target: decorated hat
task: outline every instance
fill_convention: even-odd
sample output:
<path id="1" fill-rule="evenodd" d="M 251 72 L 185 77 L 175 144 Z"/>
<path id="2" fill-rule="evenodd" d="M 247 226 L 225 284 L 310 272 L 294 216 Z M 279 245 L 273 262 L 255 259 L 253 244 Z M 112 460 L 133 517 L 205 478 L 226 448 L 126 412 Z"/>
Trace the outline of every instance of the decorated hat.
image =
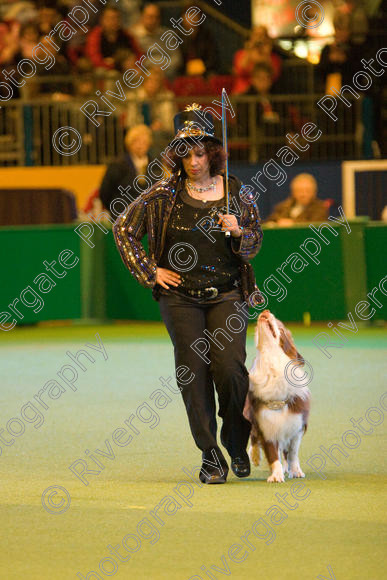
<path id="1" fill-rule="evenodd" d="M 215 136 L 215 129 L 213 117 L 209 112 L 203 112 L 201 106 L 194 102 L 192 105 L 188 105 L 185 109 L 174 117 L 175 136 L 174 141 L 178 139 L 195 139 L 197 140 L 208 139 L 220 144 L 223 142 Z"/>

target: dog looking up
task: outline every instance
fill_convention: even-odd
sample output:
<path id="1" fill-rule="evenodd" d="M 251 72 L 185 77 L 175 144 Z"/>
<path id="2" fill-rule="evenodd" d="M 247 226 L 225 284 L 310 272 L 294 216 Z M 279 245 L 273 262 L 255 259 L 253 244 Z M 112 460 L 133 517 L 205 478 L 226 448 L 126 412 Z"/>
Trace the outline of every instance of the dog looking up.
<path id="1" fill-rule="evenodd" d="M 306 385 L 308 381 L 306 374 L 297 382 L 297 386 L 292 385 L 287 378 L 294 369 L 298 377 L 300 370 L 292 368 L 293 365 L 304 366 L 304 360 L 296 348 L 290 331 L 269 310 L 265 310 L 258 317 L 255 334 L 255 342 L 257 349 L 257 354 L 249 374 L 249 388 L 244 411 L 245 416 L 252 424 L 249 454 L 254 465 L 260 465 L 260 450 L 262 446 L 271 469 L 271 474 L 268 478 L 267 482 L 284 482 L 284 473 L 288 473 L 289 478 L 305 477 L 299 464 L 298 453 L 302 437 L 306 429 L 310 406 L 310 392 Z M 294 361 L 286 370 L 286 366 L 290 361 Z M 281 452 L 284 459 L 284 466 L 281 462 Z"/>

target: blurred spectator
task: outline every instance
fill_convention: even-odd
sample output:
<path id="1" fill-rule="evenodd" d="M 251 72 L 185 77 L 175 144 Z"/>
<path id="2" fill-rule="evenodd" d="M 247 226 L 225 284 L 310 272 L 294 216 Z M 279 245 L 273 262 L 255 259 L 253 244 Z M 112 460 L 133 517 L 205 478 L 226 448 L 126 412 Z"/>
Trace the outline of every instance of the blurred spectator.
<path id="1" fill-rule="evenodd" d="M 127 152 L 122 158 L 109 165 L 103 179 L 100 187 L 99 196 L 105 208 L 109 210 L 112 214 L 116 216 L 123 211 L 130 202 L 122 193 L 119 189 L 120 185 L 124 190 L 128 197 L 134 199 L 140 195 L 141 191 L 146 190 L 146 180 L 139 178 L 137 187 L 135 181 L 136 177 L 146 175 L 148 165 L 150 161 L 149 154 L 149 150 L 152 144 L 152 131 L 145 125 L 137 125 L 128 130 L 125 137 L 125 145 Z M 110 207 L 111 203 L 117 199 L 122 200 L 125 205 L 117 203 L 117 208 Z"/>
<path id="2" fill-rule="evenodd" d="M 289 112 L 289 107 L 287 103 L 275 101 L 270 93 L 273 81 L 273 74 L 270 65 L 265 63 L 261 63 L 256 65 L 252 74 L 250 88 L 242 95 L 257 97 L 248 103 L 244 102 L 238 103 L 237 108 L 237 119 L 245 135 L 250 135 L 255 142 L 255 150 L 258 159 L 267 159 L 276 154 L 278 147 L 273 139 L 281 137 L 288 132 L 293 130 L 292 118 Z"/>
<path id="3" fill-rule="evenodd" d="M 126 49 L 121 49 L 117 50 L 114 54 L 114 66 L 115 70 L 120 71 L 118 72 L 124 73 L 125 71 L 134 67 L 137 57 L 135 53 L 129 48 L 124 48 Z"/>
<path id="4" fill-rule="evenodd" d="M 44 67 L 40 67 L 39 76 L 62 75 L 67 75 L 70 71 L 70 64 L 67 52 L 68 48 L 67 42 L 61 40 L 59 34 L 55 34 L 55 43 L 59 48 L 59 50 L 55 49 L 46 37 L 53 31 L 56 25 L 62 20 L 62 16 L 57 7 L 57 3 L 50 0 L 39 0 L 38 7 L 38 12 L 37 23 L 40 37 L 40 41 L 48 52 L 50 52 L 55 60 L 55 66 L 47 71 Z M 43 92 L 56 92 L 55 86 L 51 84 L 44 87 Z M 61 90 L 68 91 L 68 85 L 62 85 Z"/>
<path id="5" fill-rule="evenodd" d="M 120 49 L 130 49 L 135 53 L 137 58 L 140 58 L 141 52 L 136 42 L 132 36 L 122 28 L 120 12 L 116 6 L 108 6 L 103 11 L 100 20 L 100 25 L 94 28 L 88 35 L 86 47 L 86 54 L 95 67 L 105 69 L 113 69 L 115 65 L 114 60 L 114 54 Z"/>
<path id="6" fill-rule="evenodd" d="M 311 174 L 306 173 L 302 173 L 293 178 L 290 184 L 291 195 L 284 201 L 276 205 L 273 212 L 268 218 L 266 223 L 275 223 L 280 226 L 290 226 L 296 223 L 308 222 L 320 222 L 327 219 L 328 212 L 323 201 L 317 199 L 317 183 L 315 179 Z"/>
<path id="7" fill-rule="evenodd" d="M 140 17 L 140 7 L 142 3 L 142 0 L 119 0 L 119 8 L 121 12 L 122 16 L 122 21 L 124 29 L 131 29 L 138 21 Z"/>
<path id="8" fill-rule="evenodd" d="M 141 0 L 116 0 L 118 8 L 121 14 L 123 28 L 128 29 L 134 25 L 138 21 L 140 14 L 140 10 Z M 102 8 L 103 0 L 87 0 L 87 4 L 93 4 L 97 10 L 95 14 L 92 10 L 88 10 L 90 17 L 86 27 L 92 27 L 97 26 L 98 22 L 100 9 Z M 74 6 L 83 4 L 78 0 L 60 0 L 59 3 L 65 9 L 61 12 L 66 15 Z M 114 0 L 112 0 L 107 4 L 113 4 Z"/>
<path id="9" fill-rule="evenodd" d="M 4 68 L 3 70 L 11 71 L 22 58 L 31 58 L 33 49 L 39 40 L 39 32 L 36 24 L 32 23 L 28 23 L 21 26 L 18 23 L 10 28 L 8 32 L 4 30 L 4 40 L 3 49 L 0 48 L 0 63 Z M 13 98 L 18 98 L 22 95 L 28 98 L 34 97 L 38 92 L 38 85 L 32 79 L 21 88 L 15 86 L 13 90 Z M 16 73 L 16 79 L 20 76 Z M 1 37 L 1 26 L 0 28 L 0 39 Z"/>
<path id="10" fill-rule="evenodd" d="M 350 33 L 350 19 L 348 15 L 342 15 L 337 13 L 333 21 L 335 32 L 333 43 L 325 46 L 321 53 L 319 65 L 317 66 L 316 71 L 318 76 L 317 80 L 321 90 L 328 93 L 331 84 L 336 90 L 340 90 L 341 86 L 352 83 L 352 78 L 355 71 L 355 67 L 358 66 L 357 52 L 356 48 L 351 41 Z"/>
<path id="11" fill-rule="evenodd" d="M 153 140 L 155 151 L 163 151 L 171 139 L 171 129 L 174 117 L 177 112 L 177 108 L 175 101 L 174 94 L 165 87 L 165 78 L 162 70 L 157 68 L 150 69 L 151 74 L 137 90 L 132 90 L 128 92 L 127 99 L 128 104 L 127 109 L 126 123 L 127 129 L 138 124 L 145 124 L 151 128 L 153 132 Z"/>
<path id="12" fill-rule="evenodd" d="M 248 95 L 260 96 L 257 107 L 258 107 L 257 122 L 260 124 L 264 122 L 278 123 L 279 119 L 279 115 L 273 108 L 270 98 L 270 93 L 273 82 L 273 72 L 271 66 L 265 63 L 261 63 L 256 65 L 252 73 L 250 83 L 250 88 L 243 94 Z"/>
<path id="13" fill-rule="evenodd" d="M 39 41 L 39 32 L 38 25 L 32 21 L 17 28 L 14 27 L 7 35 L 5 45 L 1 53 L 1 57 L 0 62 L 3 64 L 15 64 L 24 58 L 31 58 L 33 49 Z"/>
<path id="14" fill-rule="evenodd" d="M 55 66 L 47 70 L 43 65 L 38 68 L 38 77 L 63 76 L 68 75 L 70 71 L 70 64 L 67 53 L 68 47 L 67 43 L 61 40 L 58 34 L 55 35 L 55 44 L 60 47 L 57 51 L 46 37 L 51 34 L 56 25 L 61 21 L 62 16 L 58 8 L 58 3 L 48 0 L 39 0 L 38 7 L 38 11 L 37 24 L 40 37 L 39 41 L 43 44 L 46 50 L 51 53 L 55 61 Z M 51 94 L 55 100 L 67 99 L 72 91 L 72 86 L 70 82 L 58 82 L 45 82 L 40 84 L 39 89 L 40 93 L 47 94 Z"/>
<path id="15" fill-rule="evenodd" d="M 193 30 L 188 36 L 184 37 L 184 41 L 181 47 L 183 55 L 183 64 L 179 71 L 180 75 L 194 76 L 198 76 L 214 74 L 219 74 L 220 68 L 220 62 L 215 38 L 205 23 L 193 27 L 187 19 L 186 14 L 189 8 L 196 6 L 190 2 L 184 5 L 184 12 L 182 15 L 182 25 L 187 32 Z"/>
<path id="16" fill-rule="evenodd" d="M 38 14 L 36 22 L 38 26 L 40 41 L 45 47 L 53 55 L 56 60 L 55 67 L 55 75 L 66 74 L 69 70 L 69 64 L 67 54 L 67 43 L 61 40 L 59 34 L 55 34 L 55 44 L 60 47 L 57 51 L 45 37 L 45 36 L 50 34 L 63 17 L 57 7 L 57 3 L 50 0 L 39 0 L 38 7 Z M 52 69 L 48 74 L 54 74 Z"/>
<path id="17" fill-rule="evenodd" d="M 265 63 L 271 67 L 273 72 L 272 81 L 277 81 L 281 72 L 281 60 L 277 53 L 273 53 L 273 43 L 265 26 L 257 26 L 252 29 L 250 39 L 245 43 L 245 48 L 236 52 L 233 63 L 233 72 L 236 78 L 233 92 L 236 94 L 244 93 L 250 86 L 252 73 L 256 65 Z"/>
<path id="18" fill-rule="evenodd" d="M 38 6 L 38 13 L 37 22 L 40 36 L 44 36 L 49 34 L 53 30 L 55 26 L 61 19 L 61 15 L 60 11 L 56 8 L 55 3 L 46 0 L 39 3 Z M 55 39 L 56 44 L 61 45 L 62 43 L 58 35 L 58 39 Z"/>
<path id="19" fill-rule="evenodd" d="M 146 4 L 142 11 L 141 18 L 137 25 L 132 28 L 131 31 L 138 43 L 144 53 L 146 53 L 150 47 L 156 43 L 160 44 L 160 38 L 167 29 L 161 25 L 161 14 L 159 6 L 155 4 Z M 170 79 L 175 78 L 182 65 L 182 55 L 181 51 L 178 47 L 177 49 L 168 51 L 171 61 L 171 62 L 165 72 L 166 76 Z"/>
<path id="20" fill-rule="evenodd" d="M 39 41 L 39 36 L 40 32 L 37 24 L 33 22 L 29 22 L 22 25 L 20 29 L 19 36 L 19 56 L 16 60 L 24 58 L 32 58 L 32 51 Z"/>
<path id="21" fill-rule="evenodd" d="M 22 24 L 23 23 L 33 20 L 37 15 L 37 11 L 36 2 L 32 1 L 14 0 L 7 0 L 0 3 L 0 18 L 4 21 L 9 22 L 16 21 Z"/>
<path id="22" fill-rule="evenodd" d="M 85 61 L 88 60 L 85 56 L 85 50 L 87 38 L 87 34 L 80 30 L 67 41 L 67 53 L 71 63 L 77 70 L 77 72 L 82 72 L 85 67 Z M 85 25 L 89 31 L 98 25 L 100 17 L 100 13 L 102 6 L 99 0 L 88 0 L 87 3 L 93 5 L 96 11 L 95 13 L 93 9 L 88 9 L 88 19 Z M 62 19 L 67 20 L 67 15 L 75 6 L 79 5 L 79 0 L 62 0 L 60 4 L 61 5 Z"/>
<path id="23" fill-rule="evenodd" d="M 349 23 L 350 35 L 352 43 L 356 45 L 360 45 L 364 43 L 367 37 L 368 31 L 369 29 L 368 20 L 365 9 L 364 9 L 362 0 L 345 0 L 342 5 L 338 7 L 337 12 L 340 15 L 347 15 L 349 18 Z"/>
<path id="24" fill-rule="evenodd" d="M 26 98 L 32 98 L 40 94 L 56 94 L 57 98 L 60 94 L 67 94 L 71 92 L 71 86 L 68 82 L 43 83 L 37 82 L 37 77 L 48 77 L 54 75 L 67 75 L 70 70 L 68 62 L 65 55 L 65 48 L 63 45 L 61 51 L 56 51 L 42 36 L 42 29 L 39 25 L 40 21 L 27 22 L 21 25 L 19 30 L 16 35 L 14 28 L 8 36 L 6 45 L 1 54 L 2 63 L 10 67 L 15 67 L 20 60 L 33 58 L 33 50 L 40 41 L 45 47 L 46 51 L 52 54 L 56 65 L 48 70 L 41 64 L 37 66 L 37 73 L 36 78 L 30 79 L 20 90 L 15 96 L 21 95 Z M 45 6 L 39 10 L 39 14 L 43 13 L 44 31 L 44 26 L 51 24 L 59 15 L 56 11 L 48 8 Z M 60 46 L 60 40 L 58 39 L 57 45 Z"/>

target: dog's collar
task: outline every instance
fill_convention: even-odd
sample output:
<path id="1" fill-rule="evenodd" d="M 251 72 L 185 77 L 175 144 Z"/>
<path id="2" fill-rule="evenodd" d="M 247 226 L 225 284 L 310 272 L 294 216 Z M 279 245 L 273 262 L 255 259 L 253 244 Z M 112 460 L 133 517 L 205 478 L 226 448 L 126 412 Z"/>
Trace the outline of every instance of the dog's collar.
<path id="1" fill-rule="evenodd" d="M 288 399 L 284 400 L 276 400 L 262 401 L 264 405 L 265 406 L 269 408 L 271 410 L 282 410 L 288 402 Z"/>

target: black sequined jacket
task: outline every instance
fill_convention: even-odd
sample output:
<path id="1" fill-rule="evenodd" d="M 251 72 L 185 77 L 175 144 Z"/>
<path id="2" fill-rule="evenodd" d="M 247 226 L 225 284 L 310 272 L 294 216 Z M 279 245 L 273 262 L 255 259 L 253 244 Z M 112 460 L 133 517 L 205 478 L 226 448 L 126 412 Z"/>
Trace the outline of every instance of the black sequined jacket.
<path id="1" fill-rule="evenodd" d="M 153 187 L 130 204 L 126 210 L 117 219 L 113 226 L 113 232 L 115 240 L 123 261 L 131 273 L 142 286 L 153 289 L 152 294 L 154 299 L 158 301 L 160 285 L 156 285 L 156 269 L 163 252 L 164 245 L 169 217 L 175 201 L 177 193 L 183 186 L 183 181 L 178 175 L 174 175 L 170 180 L 157 182 Z M 240 194 L 242 184 L 235 176 L 229 175 L 229 207 L 230 213 L 236 215 L 239 226 L 243 228 L 241 238 L 231 238 L 232 250 L 240 259 L 241 290 L 245 301 L 252 306 L 262 303 L 264 299 L 257 288 L 253 269 L 249 261 L 253 259 L 260 249 L 263 237 L 258 207 L 253 195 L 245 190 Z M 148 255 L 140 242 L 146 233 L 148 238 Z"/>

